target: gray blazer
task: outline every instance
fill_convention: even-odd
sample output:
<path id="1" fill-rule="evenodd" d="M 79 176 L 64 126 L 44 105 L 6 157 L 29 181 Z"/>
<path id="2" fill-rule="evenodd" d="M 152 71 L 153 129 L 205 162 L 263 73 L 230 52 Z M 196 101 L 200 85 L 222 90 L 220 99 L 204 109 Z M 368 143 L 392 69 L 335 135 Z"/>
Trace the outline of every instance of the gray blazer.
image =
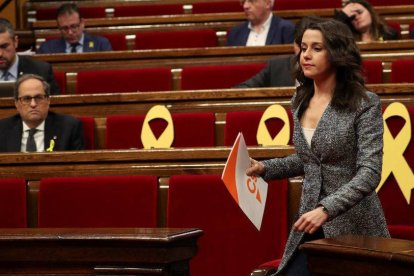
<path id="1" fill-rule="evenodd" d="M 380 100 L 376 94 L 367 92 L 370 101 L 364 101 L 356 112 L 338 110 L 329 105 L 322 116 L 314 133 L 310 148 L 304 137 L 298 116 L 298 109 L 292 110 L 294 122 L 293 142 L 297 153 L 284 158 L 277 158 L 264 161 L 265 169 L 264 179 L 283 178 L 304 175 L 302 194 L 299 210 L 299 216 L 313 209 L 319 205 L 323 205 L 327 210 L 330 218 L 322 227 L 326 238 L 347 234 L 390 237 L 381 205 L 375 190 L 380 181 L 381 176 L 383 149 L 383 125 Z M 304 233 L 291 231 L 287 243 L 282 261 L 279 267 L 278 273 L 284 268 L 300 244 Z"/>

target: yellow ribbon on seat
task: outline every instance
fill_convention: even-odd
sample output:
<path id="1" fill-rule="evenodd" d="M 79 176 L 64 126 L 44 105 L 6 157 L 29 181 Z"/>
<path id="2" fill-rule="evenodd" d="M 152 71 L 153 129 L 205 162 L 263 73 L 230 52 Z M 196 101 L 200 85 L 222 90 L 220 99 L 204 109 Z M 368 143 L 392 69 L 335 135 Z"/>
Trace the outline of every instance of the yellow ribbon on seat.
<path id="1" fill-rule="evenodd" d="M 406 107 L 402 103 L 394 102 L 387 107 L 383 114 L 384 130 L 384 148 L 383 163 L 381 180 L 376 190 L 378 192 L 392 172 L 402 193 L 408 205 L 409 203 L 410 205 L 411 191 L 414 187 L 414 175 L 409 165 L 403 155 L 411 139 L 411 123 L 409 113 Z M 392 135 L 387 125 L 386 120 L 393 116 L 398 116 L 404 119 L 405 123 L 403 127 L 395 138 Z"/>
<path id="2" fill-rule="evenodd" d="M 258 129 L 256 137 L 259 145 L 267 146 L 284 145 L 288 145 L 290 138 L 290 124 L 288 115 L 286 111 L 280 104 L 275 104 L 268 107 L 265 111 L 261 118 Z M 273 140 L 266 126 L 265 121 L 271 118 L 276 118 L 281 119 L 284 123 L 283 127 Z"/>
<path id="3" fill-rule="evenodd" d="M 159 148 L 170 148 L 174 140 L 174 128 L 171 114 L 168 109 L 164 106 L 160 105 L 156 105 L 151 108 L 148 112 L 144 120 L 144 121 L 141 133 L 141 139 L 144 149 Z M 164 119 L 168 124 L 166 128 L 159 138 L 157 139 L 151 129 L 149 122 L 152 120 L 157 118 Z"/>

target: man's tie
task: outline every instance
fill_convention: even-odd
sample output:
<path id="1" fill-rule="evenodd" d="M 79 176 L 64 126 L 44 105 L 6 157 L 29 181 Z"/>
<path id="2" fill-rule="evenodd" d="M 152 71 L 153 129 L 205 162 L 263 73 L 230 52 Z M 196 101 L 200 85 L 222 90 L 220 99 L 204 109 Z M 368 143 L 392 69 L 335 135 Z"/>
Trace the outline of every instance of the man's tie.
<path id="1" fill-rule="evenodd" d="M 35 142 L 34 135 L 37 131 L 37 129 L 33 128 L 32 128 L 28 130 L 29 134 L 28 139 L 27 137 L 26 150 L 28 152 L 36 152 L 37 150 L 36 144 Z"/>
<path id="2" fill-rule="evenodd" d="M 9 79 L 10 73 L 8 71 L 4 71 L 3 75 L 2 76 L 2 80 L 4 81 L 8 81 Z"/>
<path id="3" fill-rule="evenodd" d="M 77 53 L 77 50 L 76 49 L 79 44 L 80 43 L 72 43 L 71 46 L 71 53 Z"/>

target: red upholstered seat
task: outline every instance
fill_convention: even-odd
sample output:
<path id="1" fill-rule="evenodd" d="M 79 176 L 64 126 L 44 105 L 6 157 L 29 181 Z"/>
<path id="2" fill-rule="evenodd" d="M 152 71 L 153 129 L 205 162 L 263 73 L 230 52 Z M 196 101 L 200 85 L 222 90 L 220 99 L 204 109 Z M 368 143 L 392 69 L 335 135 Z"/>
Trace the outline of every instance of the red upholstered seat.
<path id="1" fill-rule="evenodd" d="M 105 8 L 103 7 L 79 7 L 79 10 L 83 18 L 105 18 L 106 16 Z M 41 8 L 36 10 L 36 19 L 39 20 L 55 20 L 56 18 L 56 14 L 57 8 Z"/>
<path id="2" fill-rule="evenodd" d="M 110 41 L 112 48 L 112 50 L 117 51 L 121 51 L 128 50 L 126 38 L 125 34 L 119 33 L 106 33 L 101 35 L 105 37 Z"/>
<path id="3" fill-rule="evenodd" d="M 365 80 L 367 84 L 383 83 L 382 75 L 383 71 L 382 70 L 382 61 L 378 60 L 363 60 L 363 67 Z"/>
<path id="4" fill-rule="evenodd" d="M 211 29 L 200 29 L 196 30 L 186 30 L 150 32 L 142 32 L 136 33 L 135 44 L 135 49 L 143 50 L 148 49 L 159 49 L 182 48 L 216 47 L 218 44 L 218 39 L 215 30 Z"/>
<path id="5" fill-rule="evenodd" d="M 198 253 L 190 262 L 190 275 L 204 276 L 217 275 L 247 275 L 261 263 L 273 259 L 280 258 L 287 238 L 287 180 L 274 181 L 270 183 L 261 231 L 257 230 L 233 199 L 218 175 L 177 175 L 170 178 L 168 195 L 167 212 L 167 227 L 194 227 L 203 229 L 204 235 L 198 240 Z"/>
<path id="6" fill-rule="evenodd" d="M 215 146 L 215 113 L 207 112 L 205 113 L 172 113 L 172 119 L 174 126 L 174 139 L 172 147 L 210 147 Z M 117 149 L 140 148 L 144 147 L 141 141 L 141 132 L 145 117 L 145 115 L 115 115 L 107 117 L 106 124 L 106 149 Z M 164 130 L 167 124 L 163 119 L 157 119 L 150 122 L 150 127 L 157 138 Z"/>
<path id="7" fill-rule="evenodd" d="M 27 227 L 27 219 L 26 196 L 26 183 L 25 179 L 19 178 L 2 178 L 0 181 L 0 228 L 20 228 Z"/>
<path id="8" fill-rule="evenodd" d="M 231 88 L 243 82 L 256 74 L 262 69 L 264 68 L 265 64 L 250 63 L 252 64 L 242 64 L 220 65 L 211 65 L 184 67 L 181 74 L 181 87 L 183 90 L 210 89 Z"/>
<path id="9" fill-rule="evenodd" d="M 391 0 L 393 1 L 387 0 L 370 0 L 371 5 L 376 6 L 382 6 L 399 5 L 413 5 L 413 4 L 412 0 Z"/>
<path id="10" fill-rule="evenodd" d="M 395 60 L 392 62 L 391 69 L 391 82 L 394 83 L 413 83 L 414 81 L 414 75 L 412 71 L 414 67 L 414 59 L 398 59 L 400 60 Z"/>
<path id="11" fill-rule="evenodd" d="M 226 115 L 226 122 L 224 132 L 224 144 L 227 146 L 232 146 L 239 132 L 242 132 L 247 146 L 257 146 L 258 142 L 256 137 L 258 129 L 259 124 L 264 111 L 237 111 L 235 112 L 228 112 Z M 272 137 L 274 137 L 277 135 L 284 125 L 284 123 L 281 119 L 273 118 L 267 120 L 266 123 L 267 128 Z M 287 111 L 289 118 L 291 138 L 293 131 L 293 120 L 291 112 Z"/>
<path id="12" fill-rule="evenodd" d="M 274 9 L 277 10 L 286 10 L 307 9 L 318 9 L 337 8 L 341 8 L 342 6 L 342 0 L 311 0 L 313 1 L 305 0 L 276 0 L 274 4 Z"/>
<path id="13" fill-rule="evenodd" d="M 84 117 L 79 117 L 79 118 L 82 122 L 83 129 L 84 135 L 85 145 L 85 149 L 90 150 L 96 149 L 95 148 L 95 121 L 93 117 L 82 116 Z"/>
<path id="14" fill-rule="evenodd" d="M 66 72 L 58 71 L 54 71 L 53 73 L 57 83 L 60 88 L 60 94 L 65 95 L 66 93 Z"/>
<path id="15" fill-rule="evenodd" d="M 140 16 L 168 15 L 179 14 L 184 14 L 183 4 L 144 4 L 142 5 L 134 5 L 116 6 L 114 9 L 114 17 Z"/>
<path id="16" fill-rule="evenodd" d="M 384 212 L 390 232 L 392 237 L 399 238 L 408 238 L 412 239 L 414 236 L 414 211 L 414 193 L 411 191 L 411 199 L 409 205 L 404 197 L 393 173 L 391 173 L 381 188 L 378 193 Z M 400 116 L 392 116 L 385 121 L 390 131 L 394 138 L 400 133 L 406 122 Z M 414 148 L 413 135 L 403 155 L 412 172 L 414 168 Z M 408 107 L 412 127 L 414 120 L 414 107 Z M 402 164 L 395 164 L 398 166 L 402 166 Z M 412 130 L 410 134 L 412 136 Z"/>
<path id="17" fill-rule="evenodd" d="M 41 179 L 39 190 L 39 198 L 38 223 L 39 227 L 156 227 L 157 223 L 157 177 L 153 176 L 137 175 L 129 176 L 104 176 L 82 177 L 58 177 Z"/>
<path id="18" fill-rule="evenodd" d="M 242 6 L 241 6 L 239 1 L 222 1 L 218 2 L 214 1 L 215 2 L 196 2 L 192 4 L 193 8 L 192 7 L 192 12 L 193 14 L 202 13 L 218 13 L 237 12 L 242 12 L 243 10 Z"/>
<path id="19" fill-rule="evenodd" d="M 398 39 L 401 39 L 401 26 L 399 22 L 391 21 L 387 21 L 388 28 L 389 27 L 393 29 L 397 32 L 398 36 Z M 414 3 L 414 2 L 412 3 L 413 5 Z"/>
<path id="20" fill-rule="evenodd" d="M 139 91 L 143 92 L 148 91 L 166 91 L 171 90 L 171 73 L 169 68 L 146 68 L 144 69 L 124 69 L 104 70 L 78 71 L 77 76 L 76 93 L 79 94 L 102 93 L 131 92 L 135 92 Z"/>

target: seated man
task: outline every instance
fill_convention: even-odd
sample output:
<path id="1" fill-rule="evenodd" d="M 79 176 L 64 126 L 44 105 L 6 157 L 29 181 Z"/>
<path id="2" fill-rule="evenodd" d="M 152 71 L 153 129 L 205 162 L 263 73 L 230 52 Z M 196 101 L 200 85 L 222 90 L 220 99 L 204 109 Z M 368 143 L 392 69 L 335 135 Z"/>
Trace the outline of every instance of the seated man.
<path id="1" fill-rule="evenodd" d="M 84 32 L 85 24 L 84 18 L 82 18 L 78 8 L 75 3 L 67 3 L 60 6 L 57 11 L 57 24 L 61 34 L 61 38 L 57 39 L 49 40 L 41 44 L 37 52 L 41 54 L 56 53 L 77 53 L 86 52 L 107 51 L 111 51 L 112 49 L 111 45 L 107 38 L 103 37 L 90 35 Z"/>
<path id="2" fill-rule="evenodd" d="M 277 16 L 274 16 L 272 12 L 274 0 L 240 0 L 247 18 L 247 21 L 235 27 L 230 30 L 227 39 L 227 46 L 261 46 L 275 44 L 288 44 L 293 42 L 294 24 Z"/>
<path id="3" fill-rule="evenodd" d="M 55 79 L 52 67 L 49 63 L 42 61 L 33 59 L 33 58 L 23 55 L 17 55 L 16 50 L 18 46 L 18 38 L 11 23 L 6 18 L 0 18 L 0 47 L 1 51 L 0 58 L 0 81 L 15 81 L 20 76 L 24 74 L 36 74 L 42 76 L 49 84 L 51 88 L 51 94 L 55 95 L 60 93 L 60 89 Z"/>
<path id="4" fill-rule="evenodd" d="M 25 74 L 16 81 L 15 96 L 15 105 L 19 114 L 0 120 L 0 152 L 37 152 L 63 150 L 81 150 L 85 148 L 83 130 L 81 121 L 70 116 L 57 114 L 49 111 L 50 97 L 50 88 L 48 83 L 40 76 L 31 74 Z"/>

